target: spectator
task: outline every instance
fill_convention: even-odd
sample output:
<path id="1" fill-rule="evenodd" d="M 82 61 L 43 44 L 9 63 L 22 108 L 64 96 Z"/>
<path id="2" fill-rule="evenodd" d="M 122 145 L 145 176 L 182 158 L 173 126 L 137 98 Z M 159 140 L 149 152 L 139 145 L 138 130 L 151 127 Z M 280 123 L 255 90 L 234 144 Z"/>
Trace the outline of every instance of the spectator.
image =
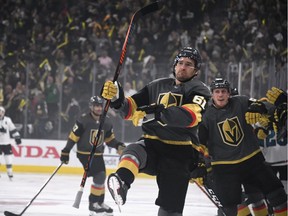
<path id="1" fill-rule="evenodd" d="M 59 111 L 58 102 L 59 104 L 59 91 L 55 82 L 53 76 L 49 75 L 47 78 L 44 93 L 47 104 L 48 112 L 48 117 L 50 121 L 54 124 L 56 123 L 57 118 Z"/>

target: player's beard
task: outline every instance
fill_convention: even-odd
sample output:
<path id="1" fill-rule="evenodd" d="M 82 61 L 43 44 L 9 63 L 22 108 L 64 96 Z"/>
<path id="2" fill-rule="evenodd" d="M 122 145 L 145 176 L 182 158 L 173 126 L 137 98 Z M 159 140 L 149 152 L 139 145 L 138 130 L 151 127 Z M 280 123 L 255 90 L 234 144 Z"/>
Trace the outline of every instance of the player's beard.
<path id="1" fill-rule="evenodd" d="M 99 119 L 99 118 L 101 115 L 102 111 L 94 111 L 93 109 L 92 113 L 93 117 Z"/>
<path id="2" fill-rule="evenodd" d="M 194 75 L 190 77 L 184 76 L 180 76 L 176 75 L 176 79 L 182 83 L 189 81 L 194 77 Z"/>
<path id="3" fill-rule="evenodd" d="M 190 77 L 187 76 L 187 72 L 183 71 L 180 71 L 176 73 L 176 76 L 175 76 L 178 81 L 182 83 L 189 81 L 194 78 L 197 74 L 197 72 L 193 73 Z"/>

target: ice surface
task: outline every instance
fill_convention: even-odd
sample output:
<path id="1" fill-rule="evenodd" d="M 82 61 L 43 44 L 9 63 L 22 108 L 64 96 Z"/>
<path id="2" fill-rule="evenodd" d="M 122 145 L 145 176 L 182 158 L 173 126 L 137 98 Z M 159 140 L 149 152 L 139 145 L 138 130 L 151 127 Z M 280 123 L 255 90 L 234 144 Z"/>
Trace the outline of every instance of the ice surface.
<path id="1" fill-rule="evenodd" d="M 76 175 L 60 174 L 56 174 L 24 213 L 24 216 L 89 216 L 88 203 L 88 198 L 90 190 L 91 178 L 87 179 L 79 209 L 72 207 L 77 193 L 80 187 L 82 175 Z M 51 175 L 41 173 L 37 174 L 33 173 L 14 173 L 14 177 L 13 182 L 9 180 L 7 174 L 2 172 L 0 180 L 0 215 L 4 215 L 4 211 L 9 211 L 18 214 L 22 212 L 27 205 L 38 192 Z M 114 216 L 157 216 L 158 208 L 154 203 L 158 192 L 157 186 L 154 179 L 146 178 L 137 178 L 128 192 L 127 201 L 121 208 L 121 214 L 117 206 L 107 190 L 106 194 L 105 203 L 114 208 Z M 217 209 L 214 205 L 198 187 L 194 184 L 190 184 L 189 187 L 183 214 L 185 216 L 216 216 Z"/>

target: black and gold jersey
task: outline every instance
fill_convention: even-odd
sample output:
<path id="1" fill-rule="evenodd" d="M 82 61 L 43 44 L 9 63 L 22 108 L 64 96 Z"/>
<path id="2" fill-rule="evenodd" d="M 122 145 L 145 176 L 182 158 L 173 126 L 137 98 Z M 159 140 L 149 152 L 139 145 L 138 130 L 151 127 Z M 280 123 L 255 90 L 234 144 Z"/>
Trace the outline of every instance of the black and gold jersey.
<path id="1" fill-rule="evenodd" d="M 95 138 L 98 132 L 99 125 L 99 121 L 98 120 L 94 120 L 90 113 L 88 113 L 83 115 L 76 121 L 69 135 L 68 141 L 67 142 L 71 144 L 69 145 L 77 143 L 77 152 L 81 154 L 90 154 L 90 152 L 93 146 L 94 141 L 95 143 Z M 107 116 L 104 123 L 100 136 L 96 150 L 95 154 L 102 154 L 104 150 L 104 145 L 102 144 L 106 143 L 109 147 L 117 148 L 119 144 L 121 144 L 117 139 L 116 141 L 115 136 L 113 132 L 113 128 L 112 124 L 111 119 Z"/>
<path id="2" fill-rule="evenodd" d="M 199 135 L 200 143 L 206 145 L 209 150 L 209 154 L 212 159 L 212 165 L 221 164 L 232 164 L 239 163 L 250 158 L 260 152 L 259 144 L 253 130 L 252 126 L 246 123 L 245 114 L 250 103 L 249 98 L 245 96 L 234 96 L 229 99 L 229 103 L 224 108 L 218 109 L 211 103 L 206 110 L 199 128 Z"/>
<path id="3" fill-rule="evenodd" d="M 201 114 L 206 107 L 207 101 L 210 97 L 210 92 L 205 84 L 198 80 L 191 80 L 180 85 L 175 85 L 175 79 L 171 78 L 163 78 L 152 81 L 141 90 L 135 94 L 125 99 L 124 104 L 120 109 L 121 112 L 125 119 L 131 119 L 134 113 L 137 109 L 137 107 L 153 104 L 163 104 L 165 108 L 161 113 L 161 121 L 155 120 L 144 122 L 142 126 L 143 132 L 144 132 L 143 137 L 149 139 L 158 140 L 166 144 L 177 145 L 191 145 L 192 143 L 197 145 L 199 142 L 197 132 L 198 124 L 201 120 Z"/>

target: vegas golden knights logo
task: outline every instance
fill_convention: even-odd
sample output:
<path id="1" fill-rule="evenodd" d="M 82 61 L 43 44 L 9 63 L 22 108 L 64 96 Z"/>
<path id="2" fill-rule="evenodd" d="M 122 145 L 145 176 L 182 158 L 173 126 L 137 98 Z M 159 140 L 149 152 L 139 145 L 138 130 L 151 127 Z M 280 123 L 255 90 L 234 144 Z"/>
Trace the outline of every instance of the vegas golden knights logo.
<path id="1" fill-rule="evenodd" d="M 239 121 L 238 117 L 237 116 L 230 119 L 226 119 L 225 121 L 218 123 L 218 128 L 220 132 L 223 142 L 229 145 L 234 146 L 238 146 L 241 142 L 244 136 L 244 134 Z"/>
<path id="2" fill-rule="evenodd" d="M 90 134 L 89 142 L 92 146 L 94 143 L 95 142 L 97 141 L 95 139 L 98 132 L 98 130 L 96 129 L 91 129 Z M 103 146 L 104 140 L 104 135 L 103 131 L 102 131 L 99 137 L 99 140 L 97 144 L 98 144 L 97 147 L 101 146 L 102 144 Z"/>
<path id="3" fill-rule="evenodd" d="M 165 93 L 159 94 L 158 103 L 159 104 L 163 104 L 165 107 L 166 108 L 173 106 L 180 106 L 182 103 L 182 99 L 183 95 L 179 94 L 175 94 L 171 92 L 167 92 L 169 93 Z"/>

